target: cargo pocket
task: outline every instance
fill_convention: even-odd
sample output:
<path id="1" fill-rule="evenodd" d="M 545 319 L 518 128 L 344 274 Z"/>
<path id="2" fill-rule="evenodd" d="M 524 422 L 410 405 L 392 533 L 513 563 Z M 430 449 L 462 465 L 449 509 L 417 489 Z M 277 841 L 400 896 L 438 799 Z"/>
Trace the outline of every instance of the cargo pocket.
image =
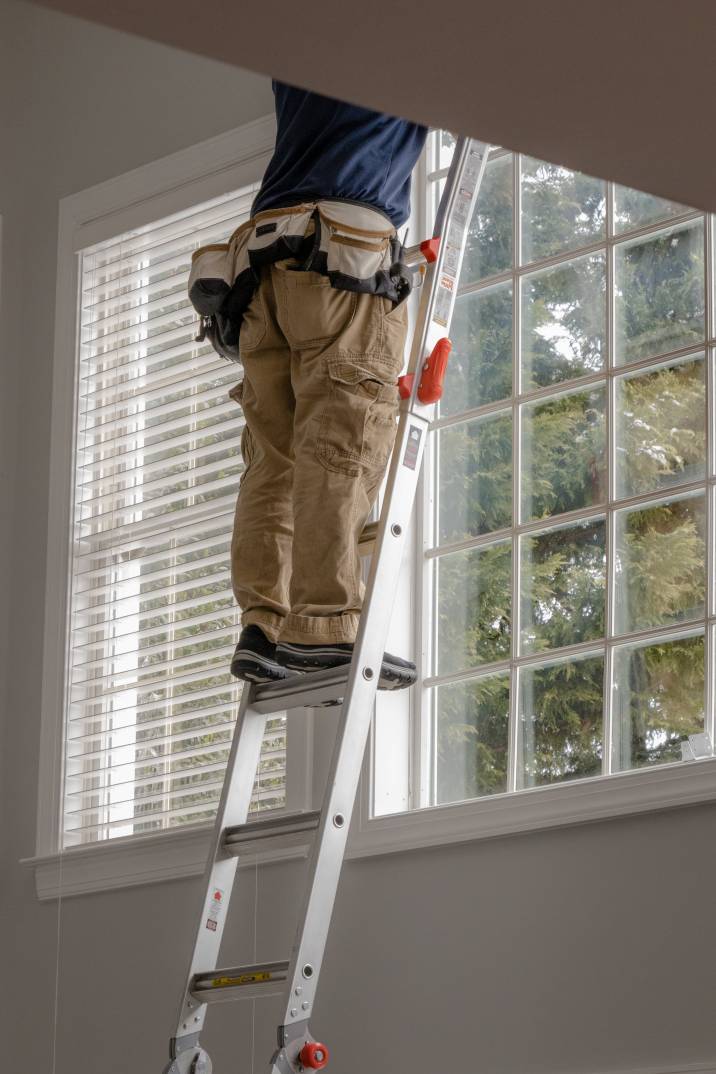
<path id="1" fill-rule="evenodd" d="M 239 350 L 241 354 L 257 349 L 263 341 L 267 331 L 267 320 L 263 294 L 263 288 L 261 284 L 255 291 L 251 300 L 243 315 L 239 336 Z"/>
<path id="2" fill-rule="evenodd" d="M 240 444 L 240 450 L 244 467 L 239 480 L 239 487 L 243 482 L 255 455 L 255 442 L 249 428 L 248 424 L 245 423 L 241 433 Z M 228 394 L 239 406 L 243 407 L 243 401 L 245 381 L 243 379 L 230 389 Z"/>
<path id="3" fill-rule="evenodd" d="M 355 315 L 358 297 L 356 293 L 334 289 L 326 276 L 313 271 L 299 271 L 275 264 L 273 270 L 280 310 L 280 324 L 288 341 L 295 350 L 326 344 L 341 337 L 351 325 Z"/>
<path id="4" fill-rule="evenodd" d="M 396 374 L 392 363 L 370 360 L 352 362 L 340 357 L 330 357 L 326 359 L 330 389 L 325 410 L 321 416 L 316 444 L 317 458 L 325 468 L 354 477 L 383 470 L 387 463 L 395 435 L 399 399 L 395 379 Z"/>
<path id="5" fill-rule="evenodd" d="M 383 305 L 381 341 L 382 349 L 386 358 L 397 363 L 401 369 L 404 362 L 405 348 L 409 323 L 408 316 L 408 303 L 405 298 L 397 304 L 382 296 L 379 300 Z"/>

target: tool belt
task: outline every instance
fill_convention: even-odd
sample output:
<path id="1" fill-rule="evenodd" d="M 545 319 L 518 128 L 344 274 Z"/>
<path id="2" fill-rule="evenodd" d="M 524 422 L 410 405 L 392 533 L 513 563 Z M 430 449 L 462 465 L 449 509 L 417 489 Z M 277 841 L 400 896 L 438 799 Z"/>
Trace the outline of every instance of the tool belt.
<path id="1" fill-rule="evenodd" d="M 197 342 L 208 338 L 217 353 L 231 361 L 239 361 L 239 335 L 243 316 L 258 286 L 262 267 L 289 258 L 299 261 L 293 268 L 325 274 L 334 288 L 385 296 L 396 304 L 406 298 L 412 288 L 412 272 L 402 261 L 403 248 L 390 221 L 381 212 L 361 204 L 333 198 L 291 207 L 263 211 L 236 229 L 227 243 L 207 245 L 193 252 L 189 282 L 189 299 L 202 320 Z"/>

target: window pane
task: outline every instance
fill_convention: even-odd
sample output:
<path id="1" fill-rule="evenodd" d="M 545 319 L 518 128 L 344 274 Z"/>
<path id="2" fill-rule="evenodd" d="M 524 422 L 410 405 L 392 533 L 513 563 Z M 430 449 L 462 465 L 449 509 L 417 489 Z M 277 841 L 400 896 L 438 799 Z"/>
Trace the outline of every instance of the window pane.
<path id="1" fill-rule="evenodd" d="M 705 374 L 704 361 L 702 357 L 619 378 L 616 383 L 617 463 L 617 496 L 626 497 L 657 490 L 677 483 L 697 481 L 704 477 L 706 452 L 705 431 Z"/>
<path id="2" fill-rule="evenodd" d="M 521 176 L 522 212 L 522 264 L 547 257 L 597 241 L 605 235 L 606 199 L 606 184 L 602 181 L 554 164 L 550 164 L 523 156 Z"/>
<path id="3" fill-rule="evenodd" d="M 437 771 L 436 805 L 503 792 L 507 789 L 508 725 L 509 717 L 509 675 L 501 674 L 447 685 L 436 689 L 436 725 Z"/>
<path id="4" fill-rule="evenodd" d="M 451 132 L 444 130 L 440 130 L 435 133 L 434 139 L 435 155 L 433 166 L 436 169 L 441 169 L 449 167 L 452 161 L 456 141 L 455 137 Z"/>
<path id="5" fill-rule="evenodd" d="M 461 283 L 475 282 L 486 277 L 510 270 L 512 266 L 513 234 L 513 156 L 507 155 L 488 161 L 472 219 L 467 241 L 461 276 Z"/>
<path id="6" fill-rule="evenodd" d="M 248 187 L 115 236 L 81 252 L 75 411 L 77 417 L 67 642 L 67 678 L 60 848 L 140 835 L 211 820 L 219 801 L 243 685 L 231 677 L 228 665 L 241 627 L 229 576 L 232 515 L 241 471 L 241 411 L 227 393 L 239 373 L 220 361 L 207 342 L 195 341 L 195 314 L 188 300 L 187 285 L 192 251 L 222 239 L 249 214 L 256 187 Z M 286 806 L 286 718 L 279 716 L 267 722 L 251 806 L 253 810 Z"/>
<path id="7" fill-rule="evenodd" d="M 615 765 L 623 770 L 661 763 L 681 760 L 680 742 L 690 735 L 702 732 L 704 727 L 704 638 L 700 636 L 638 647 L 628 645 L 615 651 L 615 687 L 614 716 L 617 735 L 615 746 Z"/>
<path id="8" fill-rule="evenodd" d="M 531 787 L 601 774 L 603 741 L 602 718 L 603 700 L 604 662 L 601 656 L 520 670 L 519 762 L 518 782 L 521 787 Z"/>
<path id="9" fill-rule="evenodd" d="M 615 190 L 615 231 L 620 232 L 650 225 L 690 211 L 689 208 L 678 203 L 656 197 L 647 193 L 616 185 Z"/>
<path id="10" fill-rule="evenodd" d="M 489 662 L 508 658 L 510 654 L 511 612 L 511 541 L 506 541 L 493 546 L 462 551 L 435 560 L 436 583 L 438 598 L 437 674 L 445 675 Z"/>
<path id="11" fill-rule="evenodd" d="M 618 634 L 701 617 L 704 613 L 705 585 L 705 499 L 703 494 L 671 502 L 617 512 L 615 607 L 616 611 L 616 630 Z"/>
<path id="12" fill-rule="evenodd" d="M 438 210 L 440 202 L 445 186 L 445 179 L 443 178 L 438 180 L 434 180 L 430 183 L 432 200 L 432 219 L 434 220 Z"/>
<path id="13" fill-rule="evenodd" d="M 511 414 L 500 414 L 450 427 L 439 432 L 439 533 L 441 541 L 457 541 L 510 526 L 512 517 L 512 425 Z"/>
<path id="14" fill-rule="evenodd" d="M 510 397 L 512 388 L 512 282 L 459 297 L 456 303 L 450 336 L 453 342 L 453 348 L 448 365 L 443 398 L 440 404 L 440 415 L 450 415 Z"/>
<path id="15" fill-rule="evenodd" d="M 605 257 L 602 253 L 575 260 L 524 278 L 522 284 L 522 391 L 597 372 L 602 369 L 604 362 L 605 306 Z"/>
<path id="16" fill-rule="evenodd" d="M 605 450 L 605 389 L 601 387 L 586 392 L 574 393 L 544 402 L 527 405 L 523 407 L 522 468 L 522 506 L 523 520 L 548 516 L 578 509 L 602 502 L 606 495 Z"/>
<path id="17" fill-rule="evenodd" d="M 616 246 L 616 296 L 615 300 L 616 360 L 622 364 L 696 344 L 704 339 L 704 280 L 703 221 L 661 232 L 655 236 Z"/>
<path id="18" fill-rule="evenodd" d="M 558 528 L 523 538 L 521 543 L 522 565 L 522 586 L 521 609 L 522 621 L 521 644 L 524 654 L 579 643 L 604 636 L 604 602 L 606 565 L 605 520 L 598 519 L 579 526 Z"/>

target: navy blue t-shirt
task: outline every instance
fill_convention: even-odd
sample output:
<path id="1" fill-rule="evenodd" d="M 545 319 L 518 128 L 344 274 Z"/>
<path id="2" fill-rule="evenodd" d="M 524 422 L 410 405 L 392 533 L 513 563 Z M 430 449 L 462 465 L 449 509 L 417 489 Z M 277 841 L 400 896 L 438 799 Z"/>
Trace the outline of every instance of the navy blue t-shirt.
<path id="1" fill-rule="evenodd" d="M 325 198 L 340 198 L 364 203 L 385 213 L 397 228 L 409 217 L 411 173 L 425 143 L 427 129 L 423 126 L 274 81 L 277 127 L 276 146 L 251 212 Z"/>

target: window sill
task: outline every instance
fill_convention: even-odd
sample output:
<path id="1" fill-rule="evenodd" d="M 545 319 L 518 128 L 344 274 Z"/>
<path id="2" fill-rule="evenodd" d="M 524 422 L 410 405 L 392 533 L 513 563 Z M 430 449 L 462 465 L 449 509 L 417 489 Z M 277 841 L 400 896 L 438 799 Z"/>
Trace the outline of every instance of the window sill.
<path id="1" fill-rule="evenodd" d="M 519 793 L 363 820 L 351 833 L 346 856 L 349 860 L 540 830 L 692 805 L 716 799 L 716 758 L 530 790 Z M 25 859 L 23 864 L 34 869 L 37 895 L 40 901 L 202 875 L 205 868 L 213 826 L 202 825 L 159 834 L 121 839 L 72 849 L 60 854 Z M 307 858 L 308 847 L 272 843 L 241 859 L 240 868 Z"/>
<path id="2" fill-rule="evenodd" d="M 349 858 L 358 858 L 586 823 L 617 817 L 664 810 L 716 800 L 716 757 L 650 769 L 532 789 L 520 792 L 367 819 L 364 799 L 361 803 L 362 820 L 349 845 Z"/>
<path id="3" fill-rule="evenodd" d="M 214 825 L 203 824 L 145 836 L 132 836 L 70 849 L 61 854 L 42 855 L 22 860 L 22 864 L 35 870 L 36 895 L 40 901 L 192 877 L 204 874 Z M 273 846 L 241 858 L 240 867 L 306 858 L 307 846 Z"/>

